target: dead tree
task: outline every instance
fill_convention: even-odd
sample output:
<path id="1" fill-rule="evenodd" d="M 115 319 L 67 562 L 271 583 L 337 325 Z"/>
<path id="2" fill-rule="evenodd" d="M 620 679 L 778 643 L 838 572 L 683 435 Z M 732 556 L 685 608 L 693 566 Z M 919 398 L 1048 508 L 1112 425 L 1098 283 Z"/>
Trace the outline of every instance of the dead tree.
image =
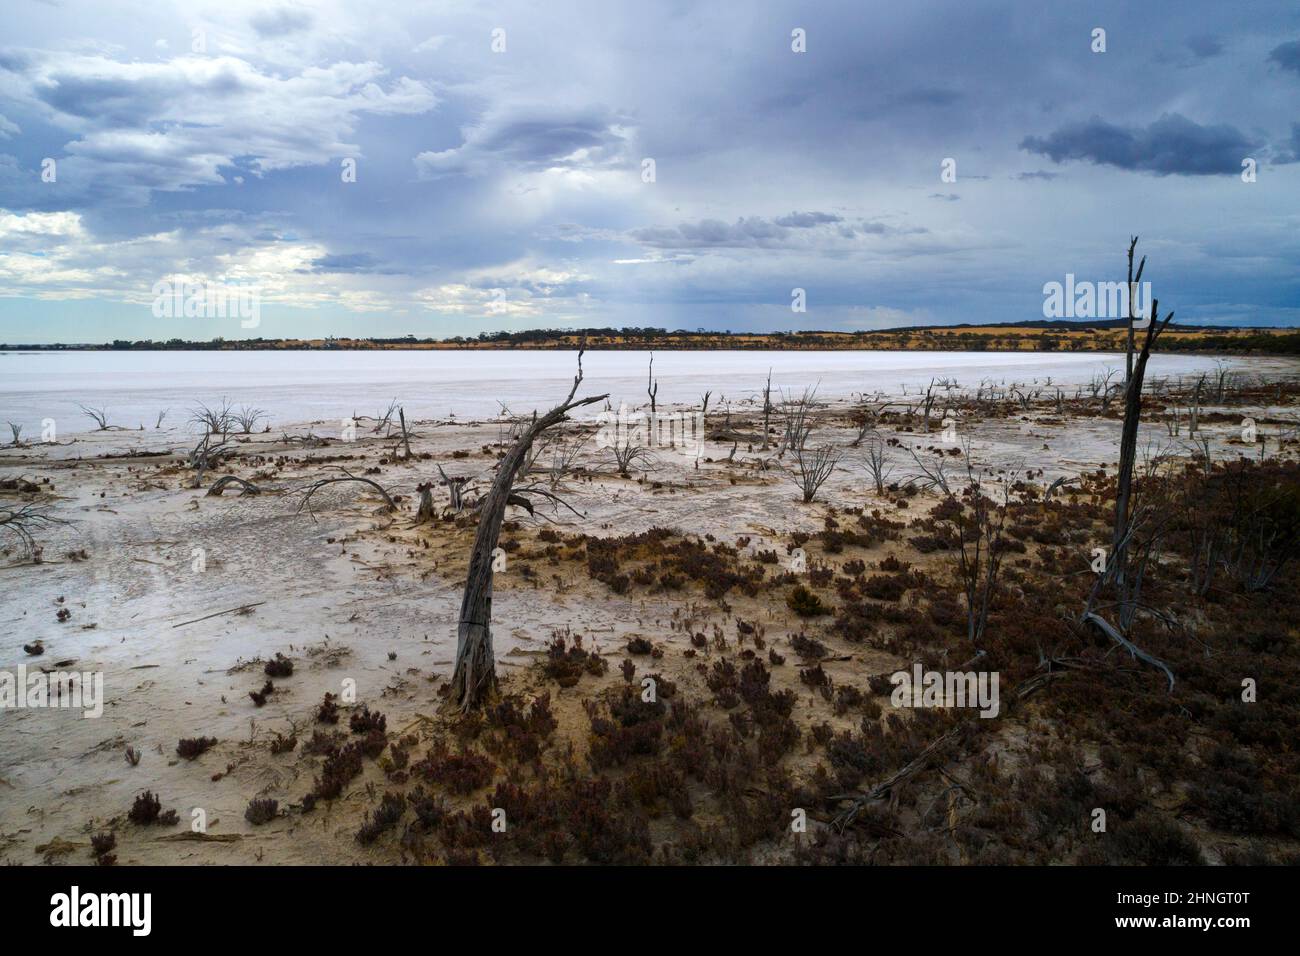
<path id="1" fill-rule="evenodd" d="M 206 432 L 189 454 L 188 459 L 189 466 L 194 470 L 194 477 L 191 487 L 196 488 L 201 487 L 202 478 L 205 472 L 217 466 L 223 458 L 233 454 L 234 450 L 223 440 L 213 445 L 213 432 Z"/>
<path id="2" fill-rule="evenodd" d="M 657 401 L 658 383 L 653 377 L 653 353 L 651 352 L 649 360 L 649 365 L 647 385 L 647 391 L 650 401 L 651 415 L 656 414 L 657 408 Z"/>
<path id="3" fill-rule="evenodd" d="M 1117 373 L 1116 369 L 1108 367 L 1099 381 L 1102 412 L 1108 411 L 1111 401 L 1116 393 L 1126 391 L 1127 385 L 1114 384 L 1112 380 Z"/>
<path id="4" fill-rule="evenodd" d="M 459 616 L 456 664 L 450 687 L 450 700 L 464 714 L 482 705 L 496 685 L 495 665 L 491 631 L 491 613 L 494 553 L 508 505 L 515 496 L 513 484 L 535 440 L 548 429 L 566 420 L 572 409 L 605 400 L 607 395 L 574 399 L 583 377 L 581 349 L 578 358 L 578 370 L 567 398 L 531 424 L 519 437 L 501 461 L 496 477 L 481 506 L 479 522 L 470 556 L 467 579 Z"/>
<path id="5" fill-rule="evenodd" d="M 867 470 L 872 479 L 876 494 L 882 497 L 885 493 L 885 485 L 893 469 L 887 462 L 886 450 L 887 446 L 885 441 L 879 433 L 873 430 L 866 437 L 866 446 L 864 458 Z"/>
<path id="6" fill-rule="evenodd" d="M 79 408 L 88 416 L 94 420 L 97 426 L 97 430 L 101 431 L 110 430 L 110 427 L 107 422 L 108 411 L 103 408 L 94 408 L 79 404 Z"/>
<path id="7" fill-rule="evenodd" d="M 1009 474 L 1002 484 L 1002 501 L 996 501 L 986 494 L 980 477 L 974 465 L 969 442 L 964 446 L 965 482 L 959 491 L 949 479 L 941 461 L 930 467 L 912 450 L 912 455 L 931 486 L 943 493 L 945 500 L 935 514 L 940 521 L 947 525 L 957 550 L 958 575 L 963 589 L 967 611 L 967 638 L 977 647 L 982 644 L 1005 551 L 1005 528 L 1010 509 L 1010 488 L 1016 477 Z"/>
<path id="8" fill-rule="evenodd" d="M 245 405 L 238 410 L 230 413 L 231 421 L 239 426 L 242 434 L 251 434 L 256 426 L 258 421 L 266 417 L 265 410 Z"/>
<path id="9" fill-rule="evenodd" d="M 832 444 L 826 444 L 815 450 L 811 450 L 801 445 L 793 450 L 795 464 L 790 473 L 792 479 L 801 492 L 803 503 L 812 503 L 817 492 L 834 471 L 841 457 L 841 450 Z"/>
<path id="10" fill-rule="evenodd" d="M 1125 391 L 1125 413 L 1122 427 L 1116 501 L 1111 543 L 1104 570 L 1095 580 L 1079 621 L 1092 626 L 1128 651 L 1135 658 L 1165 672 L 1171 692 L 1176 678 L 1168 665 L 1139 648 L 1130 640 L 1129 635 L 1140 605 L 1141 587 L 1153 544 L 1153 537 L 1148 535 L 1145 547 L 1134 544 L 1138 534 L 1151 515 L 1151 508 L 1135 507 L 1133 478 L 1137 455 L 1137 440 L 1141 416 L 1143 382 L 1152 347 L 1174 317 L 1171 310 L 1162 322 L 1159 317 L 1158 299 L 1152 302 L 1151 311 L 1141 349 L 1136 357 L 1128 387 Z M 1098 603 L 1104 593 L 1113 593 L 1118 627 L 1101 615 Z M 1130 244 L 1129 259 L 1131 263 L 1136 236 Z M 1138 271 L 1139 280 L 1145 263 L 1145 256 Z"/>
<path id="11" fill-rule="evenodd" d="M 875 433 L 882 414 L 891 403 L 882 401 L 882 394 L 878 391 L 869 400 L 863 392 L 861 402 L 853 414 L 852 422 L 858 428 L 858 432 L 853 441 L 849 442 L 849 447 L 858 448 L 868 436 Z"/>
<path id="12" fill-rule="evenodd" d="M 393 399 L 387 409 L 376 419 L 377 423 L 372 432 L 374 434 L 378 434 L 391 424 L 394 413 L 398 411 L 399 407 L 395 399 Z"/>
<path id="13" fill-rule="evenodd" d="M 234 419 L 234 413 L 228 401 L 223 398 L 220 406 L 216 408 L 211 408 L 202 402 L 191 410 L 191 423 L 198 426 L 210 434 L 219 434 L 224 438 L 230 432 Z"/>
<path id="14" fill-rule="evenodd" d="M 632 467 L 640 467 L 648 471 L 658 463 L 652 452 L 642 445 L 637 436 L 638 429 L 624 426 L 620 423 L 615 440 L 609 449 L 620 477 L 629 479 Z"/>
<path id="15" fill-rule="evenodd" d="M 909 452 L 919 469 L 920 473 L 907 479 L 906 485 L 934 490 L 950 498 L 955 496 L 947 472 L 945 458 L 939 457 L 931 465 L 917 455 L 916 450 L 908 448 Z"/>
<path id="16" fill-rule="evenodd" d="M 1127 269 L 1128 283 L 1126 289 L 1127 335 L 1126 352 L 1126 371 L 1124 385 L 1126 392 L 1134 375 L 1135 321 L 1136 317 L 1133 310 L 1134 291 L 1140 283 L 1145 264 L 1145 256 L 1141 258 L 1135 278 L 1133 263 L 1135 250 L 1138 240 L 1138 236 L 1132 236 L 1127 254 Z"/>
<path id="17" fill-rule="evenodd" d="M 12 422 L 7 422 L 12 433 L 12 445 L 19 448 L 22 444 L 21 439 L 21 434 L 23 426 Z"/>
<path id="18" fill-rule="evenodd" d="M 384 501 L 384 510 L 391 513 L 396 510 L 397 506 L 388 491 L 376 482 L 370 479 L 353 475 L 344 468 L 338 467 L 343 476 L 318 479 L 300 491 L 302 498 L 297 509 L 297 514 L 306 508 L 314 519 L 314 513 L 310 507 L 311 499 L 317 491 L 331 484 L 349 482 L 357 482 L 371 487 L 381 495 Z"/>
<path id="19" fill-rule="evenodd" d="M 1232 373 L 1229 364 L 1221 359 L 1215 359 L 1215 404 L 1224 404 L 1229 383 Z"/>
<path id="20" fill-rule="evenodd" d="M 448 488 L 450 507 L 452 514 L 460 514 L 464 509 L 464 492 L 468 484 L 472 479 L 468 477 L 456 476 L 448 476 L 439 463 L 437 467 L 441 478 L 440 483 Z"/>
<path id="21" fill-rule="evenodd" d="M 1203 411 L 1203 393 L 1206 382 L 1206 377 L 1203 373 L 1198 379 L 1190 395 L 1188 410 L 1188 434 L 1193 435 L 1199 430 L 1200 418 Z"/>
<path id="22" fill-rule="evenodd" d="M 237 485 L 240 489 L 240 496 L 249 495 L 257 495 L 261 494 L 261 489 L 250 481 L 233 475 L 227 475 L 220 478 L 211 485 L 207 493 L 208 496 L 221 496 L 228 485 Z"/>
<path id="23" fill-rule="evenodd" d="M 41 550 L 35 539 L 34 532 L 39 527 L 58 524 L 67 524 L 64 520 L 50 516 L 42 506 L 30 504 L 0 504 L 0 533 L 16 538 L 23 553 L 31 557 L 39 563 Z"/>
<path id="24" fill-rule="evenodd" d="M 1050 500 L 1058 490 L 1072 484 L 1079 483 L 1080 477 L 1068 477 L 1061 476 L 1054 480 L 1045 491 L 1043 497 L 1045 502 Z"/>
<path id="25" fill-rule="evenodd" d="M 404 407 L 399 408 L 399 416 L 401 427 L 405 455 L 405 459 L 409 460 L 412 456 L 410 445 L 410 437 L 404 414 Z"/>
<path id="26" fill-rule="evenodd" d="M 837 804 L 847 801 L 850 805 L 838 812 L 832 822 L 832 827 L 841 834 L 851 825 L 862 811 L 875 803 L 893 799 L 903 785 L 944 755 L 949 745 L 957 739 L 963 730 L 963 725 L 958 724 L 933 741 L 915 758 L 902 768 L 869 790 L 854 794 L 850 793 L 834 795 L 828 798 L 828 802 Z"/>
<path id="27" fill-rule="evenodd" d="M 968 484 L 971 512 L 968 518 L 964 513 L 957 520 L 959 544 L 959 571 L 966 597 L 968 625 L 967 639 L 978 647 L 982 643 L 1004 554 L 1004 530 L 1009 510 L 1009 485 L 1004 483 L 1002 502 L 995 502 L 984 494 L 979 481 L 973 475 L 968 462 Z"/>
<path id="28" fill-rule="evenodd" d="M 788 450 L 801 450 L 812 429 L 811 414 L 815 404 L 816 386 L 805 388 L 801 396 L 783 395 L 782 400 L 784 423 L 784 433 L 780 454 L 782 455 Z"/>
<path id="29" fill-rule="evenodd" d="M 433 482 L 424 482 L 416 486 L 419 494 L 419 503 L 415 521 L 416 525 L 432 522 L 435 518 L 435 511 L 432 496 Z"/>
<path id="30" fill-rule="evenodd" d="M 590 437 L 587 433 L 580 433 L 567 440 L 556 441 L 551 447 L 551 458 L 546 470 L 550 487 L 553 491 L 557 489 L 565 477 L 573 472 L 578 459 Z"/>
<path id="31" fill-rule="evenodd" d="M 763 393 L 763 433 L 762 450 L 767 451 L 770 445 L 769 438 L 770 419 L 772 410 L 771 393 L 771 369 L 770 367 Z"/>
<path id="32" fill-rule="evenodd" d="M 923 431 L 928 434 L 930 429 L 930 422 L 932 411 L 936 396 L 934 394 L 935 380 L 932 378 L 925 392 L 921 402 L 919 403 L 923 413 Z"/>

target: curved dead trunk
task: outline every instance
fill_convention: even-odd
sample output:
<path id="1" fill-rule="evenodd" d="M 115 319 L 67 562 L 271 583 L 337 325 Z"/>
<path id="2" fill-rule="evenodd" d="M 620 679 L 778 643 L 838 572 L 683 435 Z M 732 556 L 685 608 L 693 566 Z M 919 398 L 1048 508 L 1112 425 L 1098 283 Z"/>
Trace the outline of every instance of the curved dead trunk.
<path id="1" fill-rule="evenodd" d="M 578 374 L 567 399 L 544 416 L 534 419 L 502 460 L 496 478 L 481 504 L 478 527 L 472 549 L 458 624 L 458 643 L 455 670 L 451 681 L 450 698 L 463 713 L 481 705 L 496 685 L 495 664 L 491 633 L 491 611 L 493 576 L 493 557 L 516 476 L 524 464 L 534 442 L 543 432 L 564 420 L 572 409 L 604 400 L 607 394 L 577 400 L 573 398 L 582 378 L 580 353 Z"/>

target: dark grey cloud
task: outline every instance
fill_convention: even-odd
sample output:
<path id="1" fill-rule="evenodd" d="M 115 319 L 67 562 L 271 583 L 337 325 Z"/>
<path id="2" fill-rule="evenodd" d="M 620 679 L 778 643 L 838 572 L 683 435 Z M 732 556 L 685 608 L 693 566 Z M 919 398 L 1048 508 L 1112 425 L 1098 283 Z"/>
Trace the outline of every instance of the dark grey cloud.
<path id="1" fill-rule="evenodd" d="M 1300 246 L 1288 214 L 1296 199 L 1299 160 L 1295 0 L 1253 0 L 1250 18 L 1222 0 L 1187 0 L 1167 8 L 1105 0 L 1094 22 L 1063 5 L 1031 0 L 915 0 L 874 9 L 864 30 L 860 0 L 766 0 L 741 17 L 732 5 L 650 0 L 635 6 L 565 0 L 395 6 L 268 0 L 203 5 L 208 53 L 191 53 L 188 19 L 162 20 L 148 30 L 96 0 L 60 0 L 60 8 L 9 4 L 0 55 L 0 295 L 0 340 L 31 314 L 73 330 L 71 305 L 44 306 L 55 286 L 98 307 L 150 285 L 159 268 L 259 279 L 288 307 L 307 310 L 286 333 L 367 329 L 452 335 L 475 329 L 575 323 L 787 328 L 790 313 L 776 283 L 808 287 L 817 323 L 836 324 L 832 302 L 878 321 L 914 321 L 913 308 L 939 322 L 1023 318 L 1041 313 L 1041 283 L 1071 271 L 1111 277 L 1131 231 L 1142 229 L 1180 312 L 1211 320 L 1230 301 L 1236 315 L 1291 321 Z M 47 213 L 76 214 L 35 256 L 11 254 L 3 230 L 28 230 Z M 1191 203 L 1182 176 L 1237 172 L 1245 155 L 1265 164 L 1257 187 L 1203 177 Z M 482 312 L 497 287 L 520 299 L 518 311 Z M 120 328 L 106 318 L 102 338 L 157 336 L 159 328 Z M 1108 27 L 1110 53 L 1089 52 L 1091 26 Z M 498 25 L 509 30 L 509 52 L 493 55 L 487 38 Z M 58 158 L 58 184 L 40 184 L 40 161 Z M 807 28 L 808 53 L 790 51 L 789 30 Z M 958 160 L 958 186 L 941 181 L 943 158 Z M 343 158 L 357 158 L 356 182 L 339 179 Z M 640 162 L 654 157 L 658 181 L 642 182 Z M 454 304 L 442 313 L 426 312 L 428 301 Z"/>
<path id="2" fill-rule="evenodd" d="M 374 255 L 368 252 L 358 252 L 356 253 L 332 253 L 318 257 L 312 261 L 310 271 L 328 273 L 345 273 L 391 275 L 400 274 L 399 271 L 383 265 Z"/>
<path id="3" fill-rule="evenodd" d="M 1291 136 L 1285 146 L 1278 150 L 1273 162 L 1280 164 L 1300 163 L 1300 123 L 1294 123 L 1291 127 Z"/>
<path id="4" fill-rule="evenodd" d="M 956 91 L 942 88 L 927 87 L 908 90 L 889 98 L 887 102 L 887 107 L 946 107 L 956 103 L 962 99 L 962 94 Z"/>
<path id="5" fill-rule="evenodd" d="M 621 118 L 612 112 L 597 108 L 570 110 L 554 107 L 521 105 L 487 117 L 480 124 L 463 131 L 464 144 L 447 150 L 421 152 L 414 160 L 418 173 L 424 178 L 457 173 L 475 174 L 503 167 L 519 170 L 539 170 L 551 168 L 601 168 L 627 161 L 626 149 L 629 132 Z"/>
<path id="6" fill-rule="evenodd" d="M 691 223 L 683 223 L 675 227 L 650 227 L 631 231 L 632 237 L 645 245 L 661 248 L 781 247 L 789 233 L 787 229 L 760 217 L 742 217 L 732 224 L 715 219 L 706 219 Z"/>
<path id="7" fill-rule="evenodd" d="M 1224 49 L 1223 42 L 1217 37 L 1206 34 L 1198 34 L 1187 38 L 1184 45 L 1199 59 L 1207 59 L 1221 55 Z"/>
<path id="8" fill-rule="evenodd" d="M 1226 124 L 1202 126 L 1178 113 L 1164 115 L 1146 127 L 1121 127 L 1094 116 L 1086 121 L 1067 125 L 1044 137 L 1027 136 L 1020 143 L 1022 149 L 1047 156 L 1057 163 L 1073 160 L 1083 160 L 1127 170 L 1149 172 L 1159 175 L 1209 175 L 1240 172 L 1242 161 L 1256 146 L 1234 127 Z"/>
<path id="9" fill-rule="evenodd" d="M 310 11 L 285 7 L 273 10 L 262 11 L 250 17 L 250 24 L 260 36 L 268 38 L 277 38 L 309 29 L 315 19 Z"/>
<path id="10" fill-rule="evenodd" d="M 818 212 L 794 213 L 771 220 L 760 216 L 742 217 L 733 222 L 707 219 L 667 227 L 659 226 L 631 230 L 629 236 L 640 244 L 660 249 L 799 249 L 812 250 L 844 245 L 840 240 L 855 240 L 861 237 L 924 233 L 924 227 L 898 228 L 883 222 L 865 219 L 850 223 L 837 215 Z"/>
<path id="11" fill-rule="evenodd" d="M 818 212 L 793 212 L 788 215 L 776 218 L 775 223 L 779 226 L 794 228 L 810 228 L 815 226 L 842 222 L 842 217 L 833 214 Z"/>
<path id="12" fill-rule="evenodd" d="M 165 114 L 169 104 L 191 94 L 219 100 L 248 92 L 248 88 L 230 64 L 218 64 L 215 69 L 204 74 L 154 71 L 150 73 L 106 75 L 57 68 L 39 76 L 34 83 L 34 93 L 40 101 L 62 114 L 92 121 L 95 125 L 119 128 L 145 128 L 160 115 Z"/>
<path id="13" fill-rule="evenodd" d="M 1269 55 L 1269 61 L 1277 63 L 1282 69 L 1300 74 L 1300 39 L 1281 44 L 1273 49 Z"/>
<path id="14" fill-rule="evenodd" d="M 25 72 L 34 58 L 26 51 L 15 49 L 0 49 L 0 70 L 15 73 Z"/>

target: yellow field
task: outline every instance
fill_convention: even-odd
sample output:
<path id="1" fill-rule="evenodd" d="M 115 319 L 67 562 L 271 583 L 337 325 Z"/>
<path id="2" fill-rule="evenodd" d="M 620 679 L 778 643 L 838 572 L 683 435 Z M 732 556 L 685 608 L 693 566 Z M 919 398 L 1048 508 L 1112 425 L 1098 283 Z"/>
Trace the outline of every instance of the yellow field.
<path id="1" fill-rule="evenodd" d="M 860 332 L 726 333 L 667 333 L 643 335 L 612 332 L 587 335 L 586 346 L 590 349 L 635 349 L 840 350 L 1089 351 L 1123 351 L 1127 339 L 1124 328 L 1045 329 L 1003 326 L 972 327 Z M 350 339 L 289 339 L 258 344 L 227 342 L 226 348 L 345 349 L 576 349 L 583 338 L 578 332 L 515 336 L 511 337 L 439 341 Z M 1162 350 L 1177 349 L 1237 350 L 1260 349 L 1259 337 L 1296 336 L 1294 329 L 1208 330 L 1171 327 L 1160 339 Z"/>

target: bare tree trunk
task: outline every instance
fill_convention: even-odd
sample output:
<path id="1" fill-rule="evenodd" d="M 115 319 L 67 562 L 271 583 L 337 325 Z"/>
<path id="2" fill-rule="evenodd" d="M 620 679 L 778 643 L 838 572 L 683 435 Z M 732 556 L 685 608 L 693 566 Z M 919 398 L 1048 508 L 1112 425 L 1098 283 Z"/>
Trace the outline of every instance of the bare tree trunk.
<path id="1" fill-rule="evenodd" d="M 417 489 L 420 495 L 415 524 L 422 524 L 432 522 L 435 517 L 434 506 L 432 498 L 432 481 L 418 484 Z"/>
<path id="2" fill-rule="evenodd" d="M 1157 337 L 1174 317 L 1171 311 L 1162 324 L 1158 317 L 1158 300 L 1152 300 L 1152 315 L 1141 350 L 1137 357 L 1125 399 L 1125 414 L 1121 438 L 1119 472 L 1117 482 L 1117 501 L 1112 544 L 1119 556 L 1128 535 L 1132 478 L 1136 458 L 1137 438 L 1141 415 L 1143 383 L 1151 349 Z"/>
<path id="3" fill-rule="evenodd" d="M 1135 248 L 1139 237 L 1133 236 L 1131 240 L 1127 255 L 1128 264 L 1126 293 L 1127 335 L 1125 388 L 1127 389 L 1133 376 L 1133 372 L 1135 339 L 1133 321 L 1135 317 L 1133 313 L 1133 296 L 1134 286 L 1133 263 Z"/>
<path id="4" fill-rule="evenodd" d="M 653 353 L 650 354 L 647 386 L 647 393 L 649 397 L 652 417 L 657 412 L 657 398 L 658 384 L 653 378 Z"/>
<path id="5" fill-rule="evenodd" d="M 770 417 L 772 409 L 771 396 L 771 369 L 769 369 L 769 373 L 763 393 L 764 402 L 763 413 L 763 435 L 762 450 L 766 451 L 769 447 L 769 437 Z"/>
<path id="6" fill-rule="evenodd" d="M 454 477 L 448 476 L 439 463 L 437 467 L 441 476 L 441 483 L 448 488 L 450 506 L 453 514 L 460 514 L 464 508 L 464 494 L 465 486 L 472 480 L 468 477 L 460 476 Z"/>
<path id="7" fill-rule="evenodd" d="M 1135 567 L 1130 567 L 1129 549 L 1145 517 L 1135 513 L 1132 503 L 1132 486 L 1142 405 L 1142 391 L 1146 368 L 1154 342 L 1173 319 L 1172 310 L 1162 322 L 1159 318 L 1158 300 L 1152 300 L 1149 323 L 1125 393 L 1125 415 L 1122 429 L 1116 503 L 1111 547 L 1104 572 L 1097 578 L 1087 599 L 1080 621 L 1093 626 L 1127 650 L 1136 658 L 1165 671 L 1172 691 L 1174 677 L 1168 666 L 1132 643 L 1127 637 L 1139 606 L 1143 573 L 1150 555 L 1151 543 L 1146 544 Z M 1112 626 L 1095 609 L 1098 598 L 1108 585 L 1114 589 L 1119 627 Z M 1130 267 L 1136 240 L 1131 241 L 1129 252 Z M 1144 257 L 1136 274 L 1139 280 L 1145 263 Z M 1130 314 L 1132 297 L 1130 290 Z"/>
<path id="8" fill-rule="evenodd" d="M 478 526 L 470 557 L 467 579 L 458 622 L 458 643 L 455 670 L 452 678 L 450 698 L 463 713 L 481 705 L 496 685 L 495 664 L 491 633 L 491 610 L 493 579 L 493 552 L 496 548 L 507 505 L 511 502 L 513 482 L 524 463 L 534 441 L 546 430 L 564 420 L 572 409 L 605 400 L 608 396 L 602 395 L 575 400 L 574 396 L 582 379 L 580 350 L 578 375 L 566 400 L 532 423 L 520 436 L 502 460 L 492 487 L 482 501 Z"/>
<path id="9" fill-rule="evenodd" d="M 409 461 L 412 456 L 409 441 L 409 434 L 404 415 L 404 407 L 399 409 L 400 421 L 402 430 L 403 440 L 405 451 L 405 459 Z"/>

